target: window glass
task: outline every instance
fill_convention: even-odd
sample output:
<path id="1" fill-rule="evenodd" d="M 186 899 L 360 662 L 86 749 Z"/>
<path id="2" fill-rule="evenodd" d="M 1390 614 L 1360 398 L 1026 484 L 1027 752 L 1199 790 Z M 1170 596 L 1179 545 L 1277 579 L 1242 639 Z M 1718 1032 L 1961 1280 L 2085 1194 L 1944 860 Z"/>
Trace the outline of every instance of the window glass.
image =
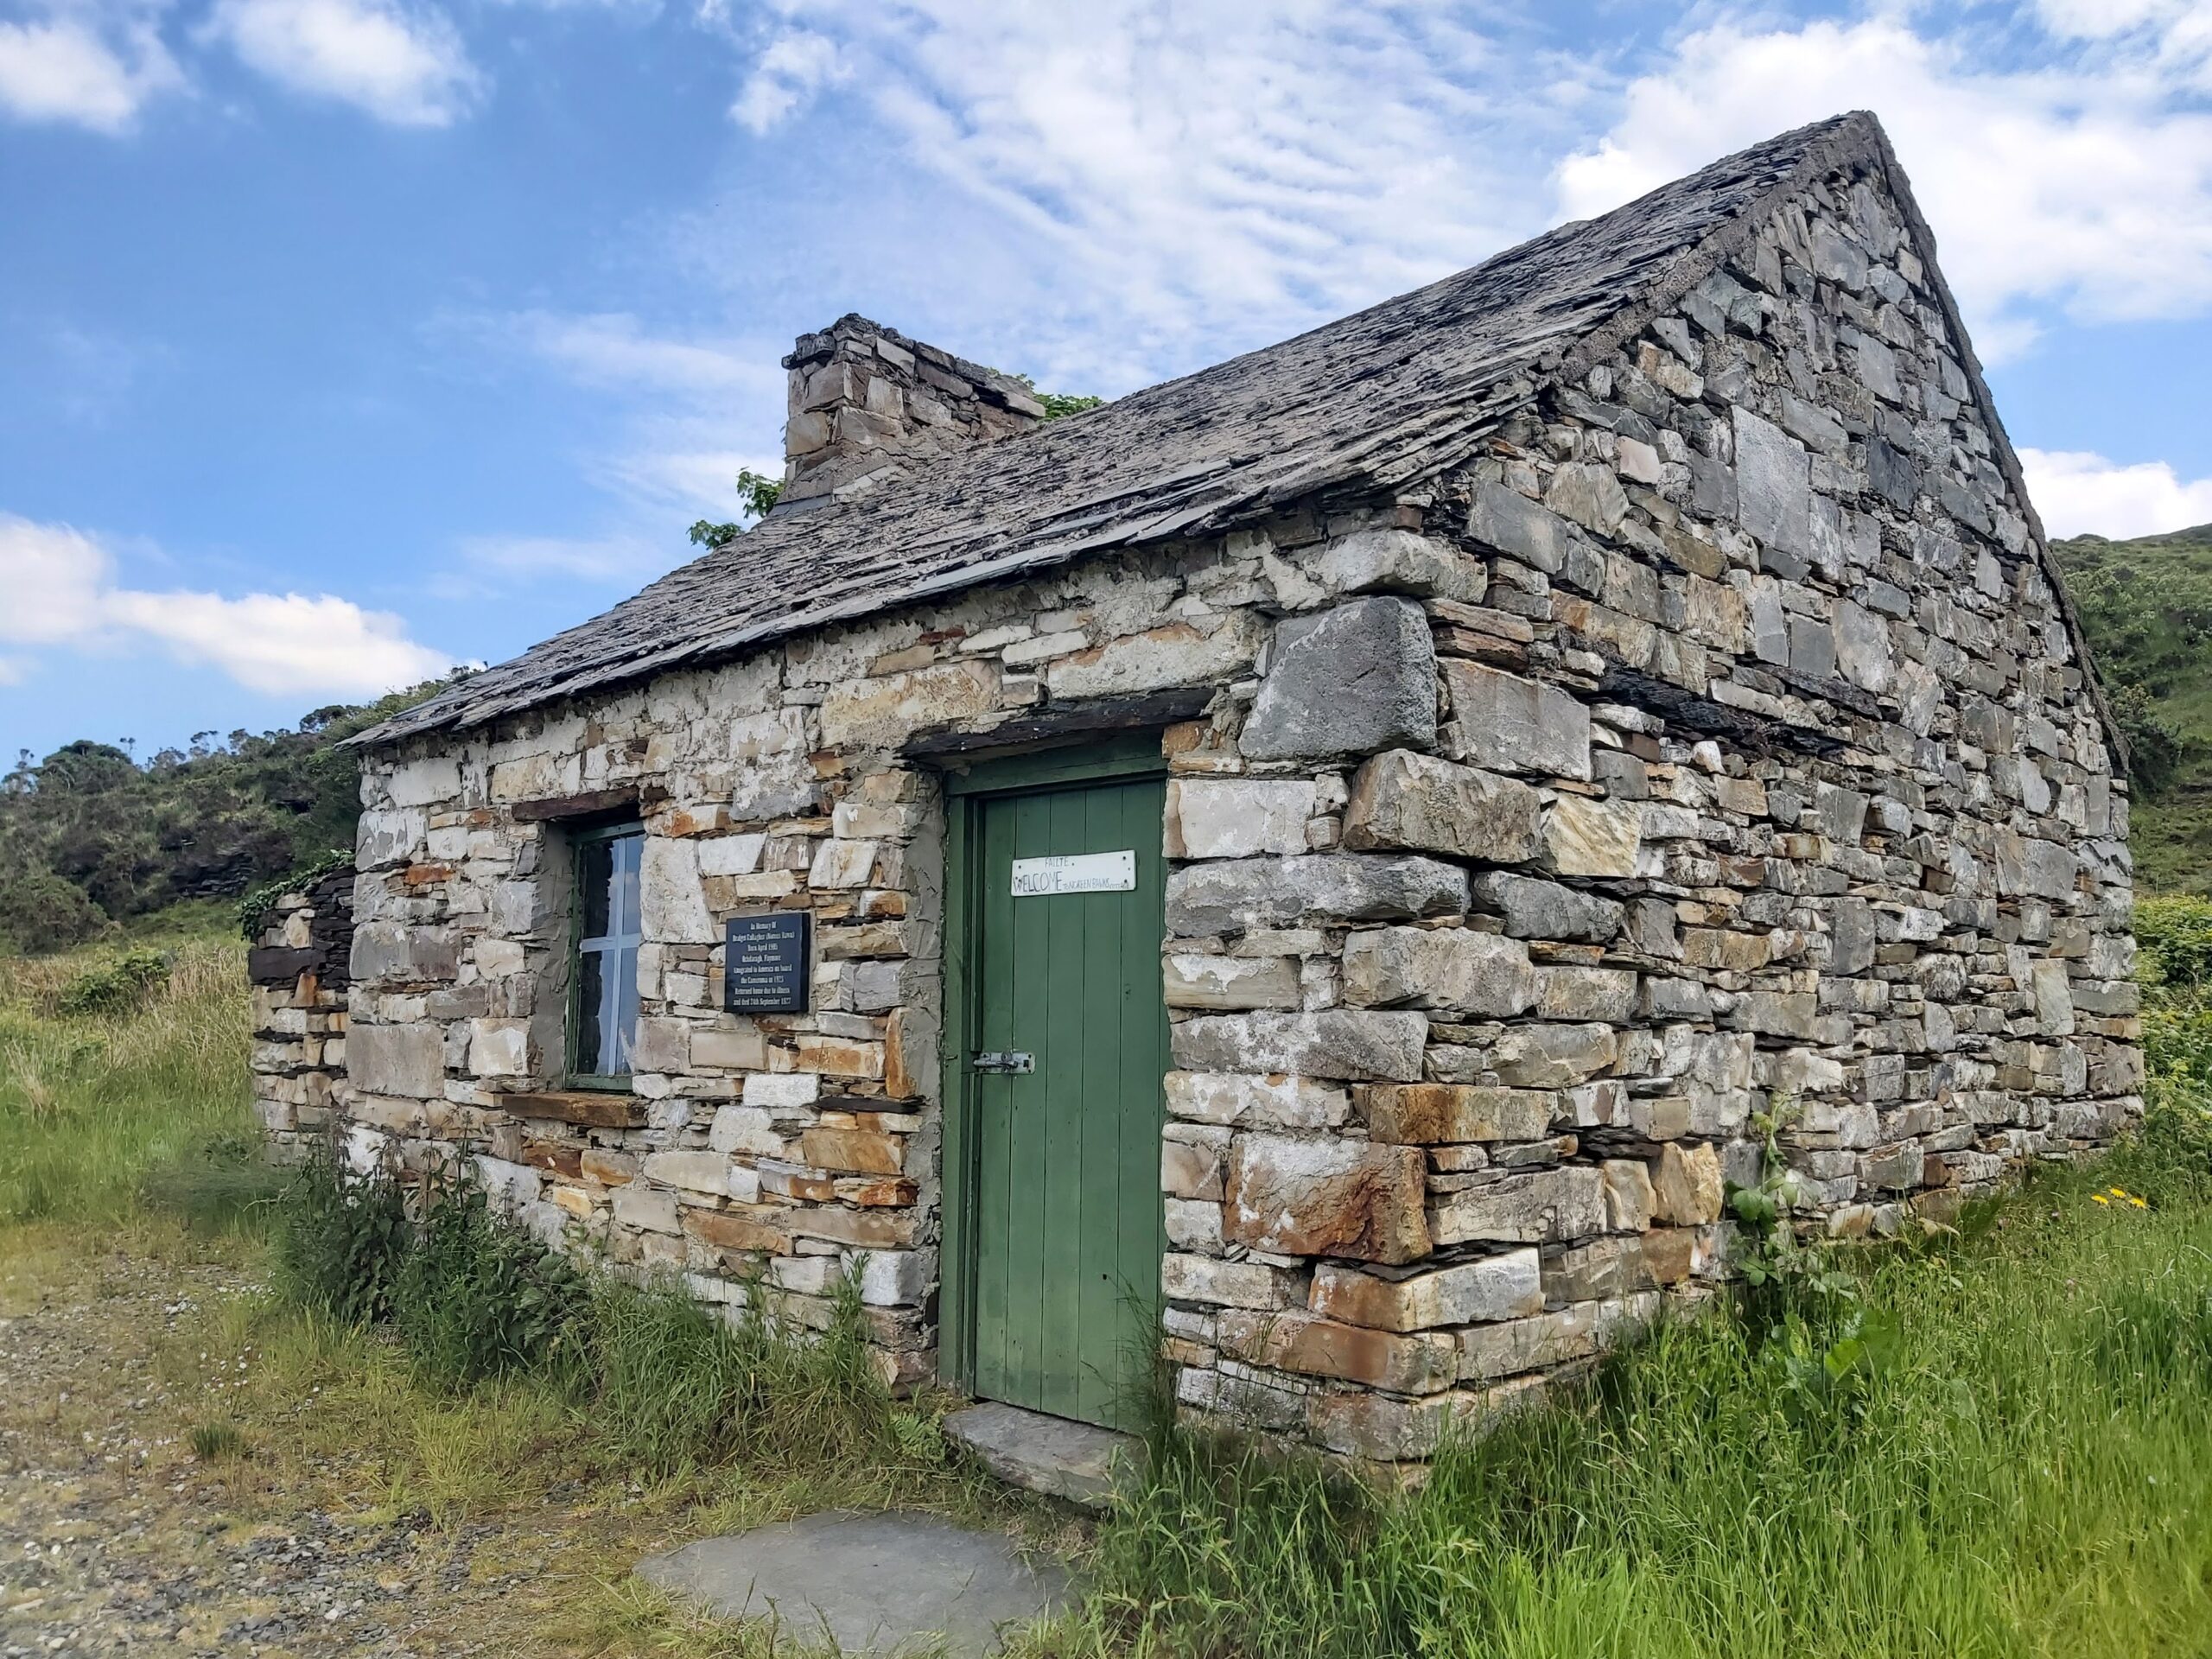
<path id="1" fill-rule="evenodd" d="M 639 880 L 644 836 L 639 830 L 593 836 L 578 846 L 579 934 L 573 1065 L 577 1073 L 614 1077 L 630 1073 L 639 1011 L 638 954 L 640 940 Z"/>

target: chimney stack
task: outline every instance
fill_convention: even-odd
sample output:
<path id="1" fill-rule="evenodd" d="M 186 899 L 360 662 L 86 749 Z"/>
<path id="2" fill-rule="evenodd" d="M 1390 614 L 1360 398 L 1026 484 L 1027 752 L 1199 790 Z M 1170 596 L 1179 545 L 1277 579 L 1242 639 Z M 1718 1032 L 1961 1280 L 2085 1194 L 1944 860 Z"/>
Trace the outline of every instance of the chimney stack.
<path id="1" fill-rule="evenodd" d="M 789 373 L 786 467 L 779 507 L 823 498 L 855 497 L 904 474 L 910 465 L 953 450 L 1027 430 L 1044 417 L 1044 407 L 1027 389 L 1003 375 L 849 313 L 822 331 L 802 335 L 783 363 Z"/>

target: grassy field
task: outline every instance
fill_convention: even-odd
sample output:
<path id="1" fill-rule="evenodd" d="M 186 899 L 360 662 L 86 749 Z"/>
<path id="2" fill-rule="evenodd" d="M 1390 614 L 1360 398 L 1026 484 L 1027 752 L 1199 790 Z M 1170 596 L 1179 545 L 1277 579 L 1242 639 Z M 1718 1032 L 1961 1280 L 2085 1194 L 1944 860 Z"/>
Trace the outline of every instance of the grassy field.
<path id="1" fill-rule="evenodd" d="M 930 1402 L 895 1404 L 789 1349 L 733 1347 L 651 1298 L 606 1305 L 635 1326 L 582 1360 L 550 1336 L 473 1382 L 444 1354 L 435 1316 L 353 1327 L 267 1291 L 276 1211 L 237 1154 L 249 1130 L 235 949 L 188 941 L 129 1012 L 63 1013 L 94 958 L 6 964 L 0 1022 L 0 1315 L 77 1298 L 93 1309 L 118 1262 L 238 1280 L 143 1339 L 176 1414 L 154 1463 L 238 1528 L 281 1529 L 325 1513 L 469 1543 L 478 1582 L 503 1584 L 501 1560 L 541 1562 L 494 1597 L 415 1599 L 457 1646 L 499 1622 L 502 1653 L 791 1655 L 760 1631 L 695 1619 L 626 1578 L 637 1553 L 684 1537 L 832 1505 L 932 1507 L 1082 1557 L 1091 1593 L 1080 1611 L 1017 1649 L 1046 1656 L 2125 1656 L 2212 1653 L 2212 905 L 2163 899 L 2144 907 L 2155 1104 L 2152 1133 L 2089 1170 L 2055 1169 L 1952 1230 L 1846 1253 L 1748 1317 L 1717 1312 L 1660 1331 L 1592 1381 L 1446 1454 L 1419 1491 L 1387 1494 L 1313 1463 L 1163 1431 L 1126 1503 L 1096 1527 L 996 1496 L 946 1459 Z M 472 1273 L 467 1266 L 415 1269 L 427 1306 Z M 480 1263 L 505 1246 L 467 1245 L 440 1258 Z"/>

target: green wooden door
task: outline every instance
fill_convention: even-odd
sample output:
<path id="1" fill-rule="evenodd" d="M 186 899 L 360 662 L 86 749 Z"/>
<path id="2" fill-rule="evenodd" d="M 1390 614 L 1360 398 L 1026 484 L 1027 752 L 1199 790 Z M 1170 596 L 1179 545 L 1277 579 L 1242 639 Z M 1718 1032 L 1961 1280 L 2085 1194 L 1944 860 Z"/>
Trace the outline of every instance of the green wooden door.
<path id="1" fill-rule="evenodd" d="M 1160 1262 L 1165 1242 L 1158 1175 L 1168 1029 L 1160 991 L 1163 783 L 1155 774 L 976 798 L 970 806 L 966 990 L 971 1039 L 954 1060 L 967 1068 L 967 1125 L 972 1154 L 966 1220 L 972 1265 L 966 1314 L 971 1384 L 977 1395 L 1093 1423 L 1129 1423 L 1156 1338 Z M 1016 893 L 1017 861 L 1128 853 L 1135 882 L 1130 889 Z M 1120 880 L 1114 861 L 1088 861 L 1064 876 L 1027 862 L 1019 873 L 1025 888 Z M 1031 1071 L 976 1070 L 976 1058 L 1001 1065 L 1031 1065 Z"/>

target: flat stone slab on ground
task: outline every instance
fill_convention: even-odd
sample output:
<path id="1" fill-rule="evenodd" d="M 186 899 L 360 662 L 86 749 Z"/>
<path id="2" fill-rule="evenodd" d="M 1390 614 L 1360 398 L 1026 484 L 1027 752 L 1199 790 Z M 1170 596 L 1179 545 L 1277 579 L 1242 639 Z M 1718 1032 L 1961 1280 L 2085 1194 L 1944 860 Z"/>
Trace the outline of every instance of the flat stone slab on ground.
<path id="1" fill-rule="evenodd" d="M 973 1452 L 995 1478 L 1009 1484 L 1094 1509 L 1104 1508 L 1113 1491 L 1117 1456 L 1127 1468 L 1137 1454 L 1136 1442 L 1128 1434 L 995 1402 L 986 1402 L 951 1414 L 943 1422 L 946 1435 Z"/>
<path id="2" fill-rule="evenodd" d="M 1000 1651 L 1002 1633 L 1060 1610 L 1068 1596 L 1068 1573 L 1058 1564 L 1024 1562 L 1003 1535 L 969 1530 L 933 1515 L 910 1512 L 863 1513 L 830 1511 L 732 1535 L 704 1539 L 639 1561 L 638 1574 L 666 1591 L 701 1600 L 725 1617 L 774 1620 L 783 1637 L 802 1649 L 820 1646 L 848 1656 L 945 1655 L 945 1659 L 980 1659 Z"/>

